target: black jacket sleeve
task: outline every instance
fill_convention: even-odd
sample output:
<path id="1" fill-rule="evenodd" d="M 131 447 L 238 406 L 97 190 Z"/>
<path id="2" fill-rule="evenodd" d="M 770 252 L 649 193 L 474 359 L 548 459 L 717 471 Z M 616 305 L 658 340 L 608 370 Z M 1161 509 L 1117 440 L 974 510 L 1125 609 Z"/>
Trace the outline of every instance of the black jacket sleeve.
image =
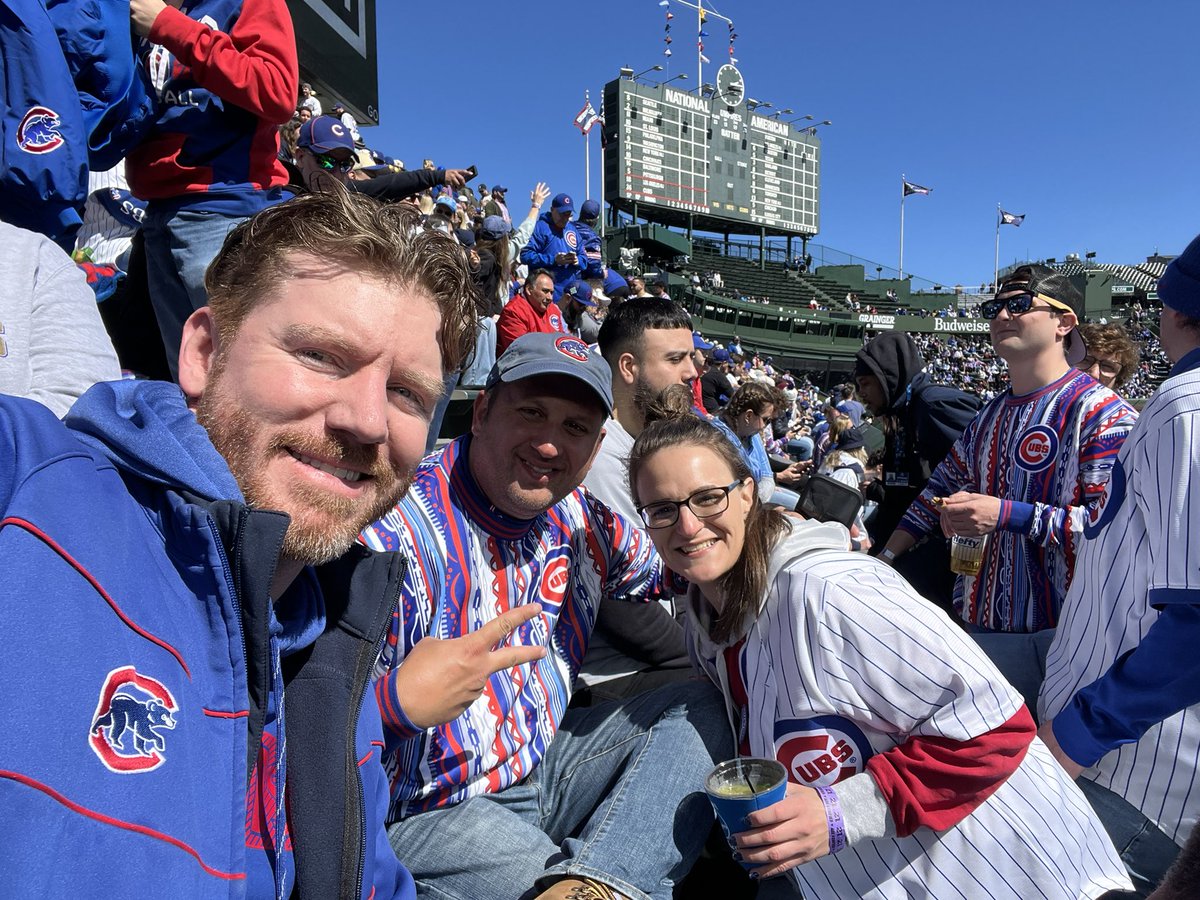
<path id="1" fill-rule="evenodd" d="M 657 602 L 644 603 L 605 599 L 601 602 L 596 623 L 596 631 L 605 637 L 609 644 L 626 655 L 648 666 L 667 667 L 689 667 L 682 626 Z"/>
<path id="2" fill-rule="evenodd" d="M 350 181 L 347 186 L 352 190 L 385 202 L 401 200 L 410 197 L 444 182 L 445 173 L 444 169 L 422 169 L 389 173 L 364 181 Z"/>

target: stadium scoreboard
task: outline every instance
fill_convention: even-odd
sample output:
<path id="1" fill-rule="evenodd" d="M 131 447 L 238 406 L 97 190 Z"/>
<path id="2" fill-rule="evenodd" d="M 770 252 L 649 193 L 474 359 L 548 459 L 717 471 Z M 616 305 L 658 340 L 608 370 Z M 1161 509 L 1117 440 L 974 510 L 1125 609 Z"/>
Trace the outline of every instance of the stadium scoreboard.
<path id="1" fill-rule="evenodd" d="M 640 216 L 677 225 L 692 224 L 702 230 L 725 230 L 744 224 L 775 234 L 815 235 L 819 229 L 820 141 L 812 131 L 795 129 L 781 120 L 755 113 L 747 102 L 740 73 L 732 66 L 722 66 L 711 97 L 702 97 L 666 84 L 646 85 L 621 77 L 604 86 L 604 192 L 606 202 L 628 213 L 636 206 Z"/>

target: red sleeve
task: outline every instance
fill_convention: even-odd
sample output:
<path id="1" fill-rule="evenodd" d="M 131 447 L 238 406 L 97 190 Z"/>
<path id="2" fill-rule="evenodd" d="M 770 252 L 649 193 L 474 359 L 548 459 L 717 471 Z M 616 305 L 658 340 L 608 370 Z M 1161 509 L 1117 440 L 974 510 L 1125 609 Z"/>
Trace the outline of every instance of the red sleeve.
<path id="1" fill-rule="evenodd" d="M 168 6 L 155 19 L 148 39 L 163 46 L 190 69 L 196 82 L 222 99 L 235 104 L 271 124 L 280 124 L 289 120 L 295 112 L 299 86 L 297 51 L 292 21 L 283 0 L 244 0 L 242 10 L 230 33 L 226 34 L 195 21 L 177 9 Z"/>
<path id="2" fill-rule="evenodd" d="M 528 323 L 524 321 L 522 304 L 515 296 L 503 309 L 497 322 L 497 339 L 496 350 L 497 356 L 501 355 L 514 340 L 531 330 Z"/>
<path id="3" fill-rule="evenodd" d="M 967 741 L 928 737 L 915 737 L 869 760 L 866 767 L 878 785 L 890 810 L 900 837 L 908 836 L 921 826 L 941 831 L 952 827 L 968 816 L 1000 787 L 1021 763 L 1036 733 L 1036 727 L 1026 707 L 1022 705 L 1014 716 L 997 728 Z"/>

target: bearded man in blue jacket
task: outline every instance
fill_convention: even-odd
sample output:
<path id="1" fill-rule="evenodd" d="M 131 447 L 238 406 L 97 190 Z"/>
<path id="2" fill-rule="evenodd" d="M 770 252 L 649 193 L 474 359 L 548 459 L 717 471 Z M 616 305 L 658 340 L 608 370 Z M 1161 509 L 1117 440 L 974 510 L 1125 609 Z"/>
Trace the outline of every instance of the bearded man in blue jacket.
<path id="1" fill-rule="evenodd" d="M 7 647 L 0 660 L 5 735 L 0 747 L 0 897 L 87 896 L 96 891 L 196 898 L 413 898 L 413 881 L 392 852 L 382 826 L 387 798 L 380 716 L 368 681 L 398 595 L 406 560 L 357 547 L 353 539 L 407 490 L 447 371 L 459 366 L 474 337 L 469 274 L 454 239 L 419 228 L 416 211 L 341 192 L 307 196 L 267 210 L 235 229 L 206 275 L 210 303 L 186 320 L 177 386 L 159 382 L 102 382 L 83 395 L 62 423 L 36 402 L 0 396 L 0 629 Z"/>

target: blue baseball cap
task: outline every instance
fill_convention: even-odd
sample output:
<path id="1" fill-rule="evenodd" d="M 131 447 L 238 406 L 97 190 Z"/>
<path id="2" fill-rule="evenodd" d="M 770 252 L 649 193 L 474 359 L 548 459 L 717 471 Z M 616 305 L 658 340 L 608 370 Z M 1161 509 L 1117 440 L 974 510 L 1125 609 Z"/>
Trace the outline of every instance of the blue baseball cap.
<path id="1" fill-rule="evenodd" d="M 560 375 L 577 379 L 591 389 L 602 403 L 606 415 L 612 415 L 612 371 L 598 351 L 591 350 L 585 342 L 573 335 L 542 333 L 527 333 L 513 341 L 492 367 L 485 385 L 486 390 L 501 382 L 510 383 L 541 375 Z"/>
<path id="2" fill-rule="evenodd" d="M 452 213 L 457 212 L 457 202 L 450 194 L 441 194 L 435 202 L 435 206 L 440 205 L 448 207 Z"/>
<path id="3" fill-rule="evenodd" d="M 693 332 L 693 341 L 694 349 L 709 350 L 713 348 L 713 344 L 705 341 L 699 332 Z"/>
<path id="4" fill-rule="evenodd" d="M 565 193 L 559 193 L 553 198 L 552 205 L 552 210 L 556 212 L 566 211 L 569 212 L 574 212 L 574 206 L 571 196 Z"/>
<path id="5" fill-rule="evenodd" d="M 718 362 L 722 363 L 731 362 L 731 357 L 728 351 L 722 348 L 717 348 L 712 354 L 712 359 Z"/>
<path id="6" fill-rule="evenodd" d="M 578 216 L 579 219 L 590 221 L 598 219 L 600 215 L 601 209 L 600 205 L 596 200 L 588 199 L 581 206 Z"/>
<path id="7" fill-rule="evenodd" d="M 591 286 L 586 281 L 578 280 L 565 292 L 575 300 L 584 306 L 595 307 L 596 303 Z"/>
<path id="8" fill-rule="evenodd" d="M 297 141 L 298 146 L 316 153 L 327 153 L 340 147 L 353 152 L 355 148 L 354 141 L 348 130 L 338 118 L 323 115 L 310 119 L 301 126 Z"/>

